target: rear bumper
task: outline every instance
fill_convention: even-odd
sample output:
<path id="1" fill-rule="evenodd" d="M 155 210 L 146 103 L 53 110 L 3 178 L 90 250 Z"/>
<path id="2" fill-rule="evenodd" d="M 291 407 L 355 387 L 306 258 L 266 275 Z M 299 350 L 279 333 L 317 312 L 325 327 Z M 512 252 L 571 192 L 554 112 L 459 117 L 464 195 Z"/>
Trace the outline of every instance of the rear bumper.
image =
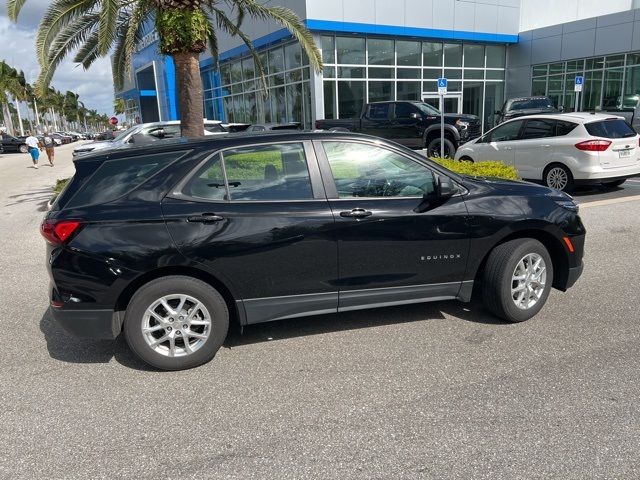
<path id="1" fill-rule="evenodd" d="M 58 309 L 51 307 L 50 311 L 55 321 L 67 332 L 77 337 L 81 337 L 99 339 L 113 339 L 117 337 L 120 332 L 121 324 L 118 314 L 111 310 L 76 310 Z"/>
<path id="2" fill-rule="evenodd" d="M 590 185 L 606 183 L 610 182 L 614 182 L 618 180 L 622 180 L 636 177 L 640 176 L 637 172 L 633 174 L 623 175 L 607 177 L 591 178 L 581 179 L 575 179 L 574 183 L 578 185 Z"/>
<path id="3" fill-rule="evenodd" d="M 571 288 L 577 281 L 583 272 L 584 266 L 583 261 L 579 266 L 575 267 L 569 269 L 566 288 Z"/>

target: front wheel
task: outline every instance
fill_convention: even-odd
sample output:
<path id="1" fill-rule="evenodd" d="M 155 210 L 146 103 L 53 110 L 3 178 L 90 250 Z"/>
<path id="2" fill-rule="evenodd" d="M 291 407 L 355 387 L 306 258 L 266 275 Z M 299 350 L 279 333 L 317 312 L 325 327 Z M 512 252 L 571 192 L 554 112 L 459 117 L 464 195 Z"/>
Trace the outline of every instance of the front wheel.
<path id="1" fill-rule="evenodd" d="M 22 153 L 28 153 L 28 149 L 27 145 L 20 145 L 19 148 L 19 152 Z"/>
<path id="2" fill-rule="evenodd" d="M 442 156 L 440 144 L 441 144 L 440 138 L 435 138 L 431 140 L 427 146 L 427 156 L 431 158 L 439 158 Z M 455 154 L 456 148 L 454 144 L 449 139 L 445 138 L 444 141 L 444 158 L 453 158 Z"/>
<path id="3" fill-rule="evenodd" d="M 569 192 L 573 189 L 574 181 L 572 173 L 566 166 L 559 164 L 549 165 L 545 170 L 543 179 L 546 186 L 560 191 Z"/>
<path id="4" fill-rule="evenodd" d="M 516 239 L 497 246 L 489 255 L 484 271 L 482 282 L 482 294 L 485 305 L 497 316 L 511 322 L 520 322 L 530 319 L 538 313 L 547 301 L 553 282 L 553 266 L 549 253 L 542 243 L 534 239 Z"/>
<path id="5" fill-rule="evenodd" d="M 229 314 L 225 300 L 217 291 L 205 282 L 191 277 L 181 276 L 166 276 L 152 281 L 140 288 L 132 298 L 125 313 L 124 328 L 125 337 L 132 351 L 141 359 L 150 365 L 163 370 L 179 370 L 191 368 L 204 364 L 211 360 L 222 345 L 227 335 L 229 323 Z"/>

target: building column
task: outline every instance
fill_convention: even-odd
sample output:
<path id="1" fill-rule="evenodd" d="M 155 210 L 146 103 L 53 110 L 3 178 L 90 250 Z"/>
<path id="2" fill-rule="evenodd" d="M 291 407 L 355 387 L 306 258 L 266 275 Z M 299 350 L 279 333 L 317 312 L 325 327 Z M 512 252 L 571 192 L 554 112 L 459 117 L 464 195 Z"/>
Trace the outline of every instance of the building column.
<path id="1" fill-rule="evenodd" d="M 323 77 L 322 72 L 318 73 L 310 66 L 310 82 L 311 104 L 312 115 L 311 116 L 312 123 L 315 127 L 315 120 L 320 119 L 324 119 L 325 115 L 324 108 L 324 100 Z M 312 32 L 312 34 L 317 47 L 321 51 L 321 37 L 319 33 Z"/>

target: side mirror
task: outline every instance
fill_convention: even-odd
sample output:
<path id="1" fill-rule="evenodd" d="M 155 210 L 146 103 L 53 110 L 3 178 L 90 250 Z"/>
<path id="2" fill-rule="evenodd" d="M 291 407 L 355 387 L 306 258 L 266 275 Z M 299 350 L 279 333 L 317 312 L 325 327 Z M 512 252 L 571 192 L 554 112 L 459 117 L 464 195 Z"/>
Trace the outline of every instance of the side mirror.
<path id="1" fill-rule="evenodd" d="M 422 118 L 421 115 L 415 112 L 413 112 L 409 114 L 409 118 L 413 119 L 418 120 Z"/>
<path id="2" fill-rule="evenodd" d="M 437 194 L 440 199 L 446 199 L 451 197 L 455 194 L 457 190 L 454 185 L 452 181 L 447 177 L 439 174 L 437 182 Z"/>
<path id="3" fill-rule="evenodd" d="M 493 113 L 496 115 L 500 115 L 503 113 L 499 110 L 497 110 Z"/>
<path id="4" fill-rule="evenodd" d="M 564 112 L 565 108 L 562 104 L 561 106 L 558 107 L 558 109 L 560 112 Z"/>

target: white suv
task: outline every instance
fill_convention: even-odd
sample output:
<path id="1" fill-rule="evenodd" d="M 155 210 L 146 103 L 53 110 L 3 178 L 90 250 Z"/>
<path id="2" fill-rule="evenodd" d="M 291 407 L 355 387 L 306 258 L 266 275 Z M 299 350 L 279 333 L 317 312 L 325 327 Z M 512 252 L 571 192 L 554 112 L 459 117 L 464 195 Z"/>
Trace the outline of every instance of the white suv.
<path id="1" fill-rule="evenodd" d="M 532 180 L 541 181 L 548 186 L 559 190 L 570 191 L 575 184 L 585 183 L 612 186 L 621 185 L 628 178 L 640 175 L 640 136 L 621 118 L 608 115 L 585 113 L 567 113 L 529 116 L 508 121 L 494 128 L 481 137 L 461 146 L 456 153 L 455 159 L 474 162 L 496 160 L 515 166 L 522 178 Z"/>

